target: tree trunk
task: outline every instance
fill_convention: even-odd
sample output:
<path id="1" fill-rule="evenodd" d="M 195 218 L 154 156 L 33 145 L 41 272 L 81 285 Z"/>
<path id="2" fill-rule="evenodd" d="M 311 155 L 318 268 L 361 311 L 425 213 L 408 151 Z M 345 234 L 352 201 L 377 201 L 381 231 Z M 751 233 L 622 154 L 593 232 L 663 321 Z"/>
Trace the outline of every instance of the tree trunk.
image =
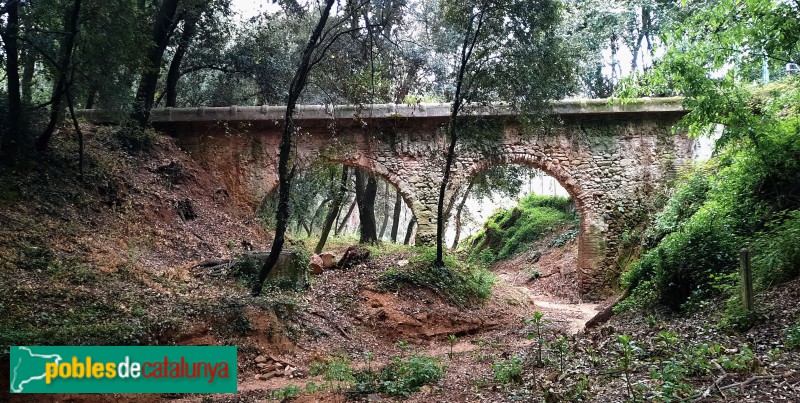
<path id="1" fill-rule="evenodd" d="M 67 73 L 70 66 L 75 42 L 75 38 L 77 34 L 81 3 L 82 0 L 75 0 L 72 10 L 66 14 L 64 28 L 65 34 L 64 39 L 61 45 L 59 63 L 56 67 L 58 76 L 54 86 L 51 98 L 51 107 L 49 120 L 45 129 L 36 141 L 36 149 L 41 152 L 45 151 L 54 131 L 61 112 L 61 103 L 68 85 L 69 85 Z"/>
<path id="2" fill-rule="evenodd" d="M 162 58 L 169 41 L 170 36 L 176 23 L 176 13 L 178 6 L 179 0 L 163 0 L 157 16 L 152 27 L 151 34 L 153 45 L 148 54 L 146 66 L 137 89 L 132 118 L 143 128 L 147 125 L 152 107 L 154 102 L 154 96 L 160 72 Z"/>
<path id="3" fill-rule="evenodd" d="M 332 227 L 335 222 L 340 210 L 345 193 L 347 191 L 348 171 L 347 166 L 342 166 L 342 171 L 340 187 L 334 195 L 333 201 L 326 217 L 318 243 L 315 248 L 314 252 L 318 254 L 322 252 Z"/>
<path id="4" fill-rule="evenodd" d="M 392 226 L 391 233 L 391 239 L 393 243 L 397 243 L 397 238 L 399 226 L 400 216 L 402 209 L 402 198 L 398 190 L 396 192 L 395 202 L 394 206 Z"/>
<path id="5" fill-rule="evenodd" d="M 96 86 L 92 85 L 89 89 L 89 93 L 87 97 L 86 102 L 84 106 L 85 109 L 93 109 L 94 107 L 97 94 L 98 90 Z"/>
<path id="6" fill-rule="evenodd" d="M 335 232 L 335 235 L 338 236 L 344 228 L 346 225 L 354 209 L 357 204 L 357 200 L 355 198 L 350 205 L 350 206 L 345 216 L 340 222 Z"/>
<path id="7" fill-rule="evenodd" d="M 280 256 L 285 239 L 286 228 L 289 221 L 289 209 L 291 182 L 294 171 L 294 167 L 289 172 L 289 162 L 292 143 L 292 134 L 295 129 L 293 122 L 293 115 L 298 99 L 306 85 L 312 68 L 311 62 L 313 54 L 320 44 L 319 41 L 326 24 L 335 0 L 326 0 L 325 6 L 302 54 L 302 58 L 289 87 L 288 98 L 279 150 L 279 161 L 278 168 L 279 174 L 278 205 L 276 211 L 276 230 L 274 240 L 268 257 L 261 269 L 257 281 L 252 290 L 254 297 L 262 292 L 264 282 Z"/>
<path id="8" fill-rule="evenodd" d="M 482 13 L 470 15 L 470 30 L 477 17 L 477 25 L 474 31 L 465 33 L 461 50 L 459 70 L 456 76 L 456 84 L 449 122 L 449 132 L 450 142 L 446 156 L 446 162 L 442 182 L 440 186 L 438 203 L 437 208 L 437 235 L 436 239 L 437 247 L 435 266 L 444 267 L 443 257 L 444 251 L 444 201 L 457 141 L 458 129 L 457 131 L 458 116 L 464 101 L 462 95 L 467 67 L 484 21 Z"/>
<path id="9" fill-rule="evenodd" d="M 452 245 L 452 249 L 457 249 L 460 238 L 461 228 L 461 214 L 466 201 L 473 185 L 472 181 L 470 181 L 468 186 L 464 193 L 460 202 L 456 209 L 455 222 L 455 235 L 454 240 Z"/>
<path id="10" fill-rule="evenodd" d="M 389 201 L 388 203 L 389 195 L 389 184 L 385 182 L 383 202 L 384 200 L 383 209 L 383 218 L 381 228 L 378 239 L 382 240 L 384 236 L 388 223 L 389 211 Z"/>
<path id="11" fill-rule="evenodd" d="M 166 80 L 166 107 L 175 107 L 177 99 L 177 88 L 180 77 L 180 69 L 182 61 L 195 34 L 198 18 L 196 14 L 188 14 L 184 20 L 183 31 L 176 51 L 169 68 Z"/>
<path id="12" fill-rule="evenodd" d="M 6 61 L 6 80 L 8 96 L 8 131 L 4 136 L 0 135 L 0 156 L 12 165 L 17 157 L 22 141 L 20 123 L 20 116 L 22 112 L 18 58 L 19 54 L 18 44 L 20 0 L 11 0 L 7 5 L 7 14 L 6 29 L 1 32 L 4 46 Z"/>
<path id="13" fill-rule="evenodd" d="M 404 241 L 404 245 L 409 245 L 411 240 L 412 235 L 414 226 L 416 223 L 416 217 L 412 216 L 411 220 L 409 220 Z"/>
<path id="14" fill-rule="evenodd" d="M 356 169 L 355 173 L 356 183 L 356 198 L 359 210 L 359 219 L 360 239 L 359 243 L 364 244 L 377 242 L 377 235 L 376 222 L 374 212 L 374 205 L 377 192 L 377 182 L 373 176 L 366 174 L 362 169 Z M 365 176 L 367 177 L 365 182 Z"/>
<path id="15" fill-rule="evenodd" d="M 27 104 L 30 104 L 32 99 L 32 84 L 35 71 L 35 65 L 36 59 L 32 50 L 33 49 L 29 49 L 25 52 L 23 64 L 23 71 L 21 79 L 21 93 L 22 101 Z"/>
<path id="16" fill-rule="evenodd" d="M 310 237 L 312 232 L 313 234 L 314 225 L 318 220 L 319 217 L 324 209 L 325 205 L 329 203 L 333 199 L 329 198 L 325 198 L 320 204 L 315 211 L 313 215 L 309 221 L 309 225 L 310 229 L 308 234 Z"/>
<path id="17" fill-rule="evenodd" d="M 83 134 L 80 128 L 74 109 L 72 99 L 72 97 L 69 84 L 66 89 L 66 98 L 69 111 L 76 133 L 78 137 L 79 147 L 79 179 L 82 183 L 84 180 L 84 139 Z"/>

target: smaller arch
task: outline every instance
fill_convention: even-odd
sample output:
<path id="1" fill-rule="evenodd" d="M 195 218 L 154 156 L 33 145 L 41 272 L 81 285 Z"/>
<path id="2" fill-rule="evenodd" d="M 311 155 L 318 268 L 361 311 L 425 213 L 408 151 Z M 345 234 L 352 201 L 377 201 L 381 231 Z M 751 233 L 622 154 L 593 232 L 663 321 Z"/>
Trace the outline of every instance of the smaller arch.
<path id="1" fill-rule="evenodd" d="M 416 199 L 416 193 L 408 182 L 396 173 L 390 170 L 384 165 L 372 159 L 348 157 L 336 158 L 327 158 L 320 156 L 316 158 L 306 158 L 295 160 L 295 170 L 303 170 L 312 169 L 323 164 L 340 164 L 347 167 L 362 169 L 391 185 L 400 193 L 401 197 L 410 210 L 413 217 L 419 217 L 418 212 L 425 207 Z M 277 190 L 278 184 L 277 174 L 272 181 L 265 186 L 264 196 L 269 195 Z"/>
<path id="2" fill-rule="evenodd" d="M 578 288 L 585 295 L 591 278 L 598 270 L 603 257 L 600 235 L 593 229 L 597 216 L 596 212 L 592 210 L 590 202 L 592 196 L 588 193 L 566 168 L 537 155 L 508 152 L 510 153 L 492 156 L 473 161 L 460 177 L 453 184 L 453 190 L 461 189 L 469 178 L 491 167 L 516 164 L 523 165 L 538 169 L 555 179 L 567 192 L 574 202 L 580 218 L 580 228 L 578 236 L 578 252 L 576 269 L 578 280 Z M 453 191 L 454 197 L 457 192 Z"/>

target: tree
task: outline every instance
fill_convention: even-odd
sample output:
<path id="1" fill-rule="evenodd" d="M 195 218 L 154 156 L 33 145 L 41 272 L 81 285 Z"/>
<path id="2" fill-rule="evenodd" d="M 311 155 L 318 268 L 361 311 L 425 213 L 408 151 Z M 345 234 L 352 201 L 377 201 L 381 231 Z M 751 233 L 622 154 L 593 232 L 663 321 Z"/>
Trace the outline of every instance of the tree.
<path id="1" fill-rule="evenodd" d="M 73 52 L 75 45 L 76 36 L 78 35 L 78 27 L 82 0 L 74 0 L 72 7 L 66 12 L 64 20 L 64 34 L 62 42 L 60 46 L 60 54 L 56 68 L 57 78 L 54 85 L 50 102 L 51 109 L 48 124 L 36 142 L 36 149 L 40 152 L 45 151 L 52 135 L 61 113 L 61 102 L 68 90 L 68 88 L 71 84 L 68 79 L 70 66 L 72 62 Z"/>
<path id="2" fill-rule="evenodd" d="M 2 39 L 6 58 L 6 78 L 8 99 L 7 134 L 0 133 L 0 158 L 12 163 L 16 157 L 22 141 L 21 135 L 20 118 L 22 114 L 22 104 L 20 90 L 20 83 L 18 59 L 19 54 L 18 45 L 20 0 L 9 0 L 1 11 L 0 15 L 6 14 L 6 23 L 4 29 L 0 30 L 0 35 Z"/>
<path id="3" fill-rule="evenodd" d="M 148 54 L 145 70 L 141 77 L 135 97 L 132 117 L 143 129 L 148 123 L 154 100 L 155 94 L 161 69 L 162 58 L 177 23 L 177 13 L 179 0 L 163 0 L 153 23 L 151 31 L 152 46 Z"/>
<path id="4" fill-rule="evenodd" d="M 339 213 L 347 190 L 348 178 L 348 169 L 346 166 L 342 166 L 341 171 L 341 179 L 338 189 L 335 191 L 331 205 L 329 209 L 322 228 L 320 238 L 315 248 L 314 252 L 318 254 L 321 253 L 325 245 L 331 229 L 336 222 L 336 219 Z"/>
<path id="5" fill-rule="evenodd" d="M 466 107 L 474 103 L 501 100 L 507 101 L 521 113 L 535 119 L 541 119 L 550 99 L 558 98 L 571 89 L 573 70 L 562 40 L 555 32 L 559 21 L 558 4 L 549 0 L 528 1 L 518 0 L 472 0 L 468 1 L 450 1 L 443 3 L 443 21 L 457 44 L 457 52 L 453 70 L 454 91 L 452 95 L 452 107 L 446 130 L 449 141 L 437 206 L 437 249 L 435 265 L 443 266 L 443 246 L 445 214 L 445 198 L 459 136 L 468 134 L 467 120 L 462 118 Z"/>
<path id="6" fill-rule="evenodd" d="M 335 0 L 325 0 L 324 8 L 320 12 L 319 19 L 310 36 L 308 42 L 303 51 L 301 59 L 289 87 L 287 103 L 279 150 L 279 157 L 278 168 L 279 174 L 278 205 L 276 211 L 276 225 L 275 236 L 267 259 L 261 269 L 257 280 L 251 292 L 255 296 L 262 292 L 264 282 L 276 263 L 282 251 L 289 217 L 289 204 L 291 185 L 294 168 L 290 171 L 289 164 L 293 134 L 296 129 L 293 122 L 293 117 L 297 102 L 307 83 L 313 67 L 325 56 L 325 52 L 338 35 L 332 31 L 336 28 L 325 29 Z"/>
<path id="7" fill-rule="evenodd" d="M 359 243 L 363 244 L 370 243 L 376 243 L 378 240 L 375 215 L 375 203 L 378 185 L 377 180 L 370 174 L 360 169 L 355 169 L 355 179 L 356 199 L 359 211 L 359 220 L 360 238 Z"/>
<path id="8" fill-rule="evenodd" d="M 401 214 L 403 201 L 399 191 L 395 191 L 395 199 L 393 211 L 392 225 L 391 230 L 390 236 L 393 243 L 397 243 L 397 237 L 400 224 L 400 216 Z"/>

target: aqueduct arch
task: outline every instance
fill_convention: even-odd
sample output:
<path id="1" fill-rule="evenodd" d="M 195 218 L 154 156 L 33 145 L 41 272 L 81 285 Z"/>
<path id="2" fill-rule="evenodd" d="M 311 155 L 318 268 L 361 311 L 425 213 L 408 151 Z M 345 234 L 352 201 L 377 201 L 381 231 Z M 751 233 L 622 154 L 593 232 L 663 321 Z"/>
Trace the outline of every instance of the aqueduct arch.
<path id="1" fill-rule="evenodd" d="M 653 210 L 653 201 L 667 190 L 678 171 L 691 161 L 691 142 L 684 134 L 672 132 L 670 127 L 686 113 L 680 105 L 681 99 L 643 99 L 623 105 L 610 103 L 606 100 L 580 100 L 557 103 L 553 109 L 563 124 L 543 129 L 524 128 L 515 122 L 513 113 L 503 106 L 474 108 L 470 115 L 497 120 L 502 132 L 493 142 L 480 147 L 458 146 L 446 198 L 453 199 L 470 175 L 490 164 L 521 163 L 537 167 L 557 179 L 570 193 L 578 206 L 582 221 L 579 245 L 579 288 L 585 296 L 601 296 L 615 283 L 619 273 L 615 262 L 621 251 L 623 234 L 639 226 Z M 300 106 L 294 116 L 302 134 L 297 137 L 294 161 L 302 165 L 320 159 L 362 167 L 384 178 L 398 188 L 417 218 L 417 244 L 432 244 L 435 240 L 438 193 L 445 162 L 447 142 L 441 128 L 447 121 L 450 106 L 446 104 L 423 105 Z M 207 166 L 223 185 L 244 196 L 238 202 L 249 206 L 277 182 L 277 155 L 284 107 L 192 108 L 153 110 L 153 124 L 171 131 L 194 158 Z M 93 111 L 82 111 L 84 116 L 97 119 Z"/>

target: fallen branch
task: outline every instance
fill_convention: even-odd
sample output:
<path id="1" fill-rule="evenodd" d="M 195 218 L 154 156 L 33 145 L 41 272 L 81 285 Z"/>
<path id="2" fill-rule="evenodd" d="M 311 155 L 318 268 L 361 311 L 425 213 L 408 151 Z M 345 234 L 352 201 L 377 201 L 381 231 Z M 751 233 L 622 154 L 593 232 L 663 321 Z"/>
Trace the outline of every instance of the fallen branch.
<path id="1" fill-rule="evenodd" d="M 613 308 L 622 301 L 630 295 L 630 290 L 626 290 L 621 296 L 612 303 L 597 314 L 585 324 L 585 329 L 592 328 L 604 323 L 610 319 L 614 315 Z"/>
<path id="2" fill-rule="evenodd" d="M 323 319 L 335 328 L 344 338 L 348 340 L 352 340 L 350 336 L 337 322 L 326 316 L 316 311 L 308 311 L 313 315 L 314 315 Z"/>
<path id="3" fill-rule="evenodd" d="M 745 387 L 750 384 L 757 381 L 773 379 L 781 378 L 780 376 L 772 375 L 766 375 L 764 376 L 754 376 L 744 381 L 731 384 L 721 387 L 720 390 L 726 390 L 734 388 L 739 387 L 743 393 Z"/>

